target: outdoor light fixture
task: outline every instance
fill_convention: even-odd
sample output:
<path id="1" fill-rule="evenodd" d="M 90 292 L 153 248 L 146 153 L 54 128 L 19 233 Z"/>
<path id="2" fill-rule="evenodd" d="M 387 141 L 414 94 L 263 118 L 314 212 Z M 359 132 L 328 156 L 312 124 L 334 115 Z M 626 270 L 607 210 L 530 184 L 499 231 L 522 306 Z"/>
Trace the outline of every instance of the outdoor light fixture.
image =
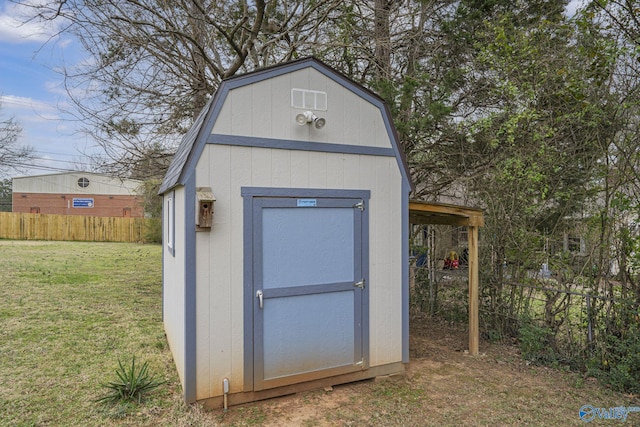
<path id="1" fill-rule="evenodd" d="M 318 117 L 311 111 L 304 111 L 306 112 L 296 115 L 296 121 L 298 125 L 303 126 L 310 123 L 314 123 L 315 128 L 320 129 L 326 125 L 326 119 Z"/>

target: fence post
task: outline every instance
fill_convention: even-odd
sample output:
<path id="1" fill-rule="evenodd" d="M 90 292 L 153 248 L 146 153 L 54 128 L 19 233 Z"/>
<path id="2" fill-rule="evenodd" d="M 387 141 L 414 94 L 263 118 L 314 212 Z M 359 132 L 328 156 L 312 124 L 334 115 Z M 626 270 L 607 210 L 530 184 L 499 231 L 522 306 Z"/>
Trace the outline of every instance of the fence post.
<path id="1" fill-rule="evenodd" d="M 478 226 L 468 226 L 469 256 L 468 254 L 469 294 L 468 302 L 469 308 L 469 355 L 478 355 L 479 351 L 479 279 L 478 256 L 478 251 L 477 247 L 478 241 Z"/>
<path id="2" fill-rule="evenodd" d="M 593 340 L 592 322 L 591 315 L 591 300 L 590 295 L 587 294 L 586 297 L 587 310 L 588 330 L 588 341 L 590 344 Z"/>

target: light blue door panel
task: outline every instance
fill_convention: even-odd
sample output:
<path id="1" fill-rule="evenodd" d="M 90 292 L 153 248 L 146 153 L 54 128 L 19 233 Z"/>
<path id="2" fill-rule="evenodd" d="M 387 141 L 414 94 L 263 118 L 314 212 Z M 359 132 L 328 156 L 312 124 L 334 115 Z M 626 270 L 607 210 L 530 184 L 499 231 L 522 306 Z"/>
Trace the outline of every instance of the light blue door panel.
<path id="1" fill-rule="evenodd" d="M 264 307 L 264 379 L 269 380 L 289 375 L 304 373 L 353 364 L 355 339 L 353 326 L 354 310 L 353 290 L 320 294 L 315 294 L 271 299 Z"/>
<path id="2" fill-rule="evenodd" d="M 363 369 L 363 326 L 367 320 L 363 318 L 363 296 L 365 290 L 354 285 L 363 280 L 362 227 L 363 210 L 358 207 L 359 199 L 305 199 L 303 204 L 293 198 L 273 198 L 265 197 L 253 202 L 253 258 L 254 326 L 254 389 L 259 390 Z"/>
<path id="3" fill-rule="evenodd" d="M 354 209 L 340 208 L 264 208 L 263 213 L 263 289 L 354 281 Z"/>

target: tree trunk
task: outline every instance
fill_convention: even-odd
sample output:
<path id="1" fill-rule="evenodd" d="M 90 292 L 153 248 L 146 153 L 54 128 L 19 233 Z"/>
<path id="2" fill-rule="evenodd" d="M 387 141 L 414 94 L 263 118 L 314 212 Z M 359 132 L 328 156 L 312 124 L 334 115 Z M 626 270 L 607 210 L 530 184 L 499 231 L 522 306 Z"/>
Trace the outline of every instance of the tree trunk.
<path id="1" fill-rule="evenodd" d="M 376 73 L 378 80 L 390 79 L 391 74 L 391 51 L 390 24 L 389 20 L 391 7 L 394 0 L 375 0 L 375 16 L 374 21 L 375 53 Z"/>

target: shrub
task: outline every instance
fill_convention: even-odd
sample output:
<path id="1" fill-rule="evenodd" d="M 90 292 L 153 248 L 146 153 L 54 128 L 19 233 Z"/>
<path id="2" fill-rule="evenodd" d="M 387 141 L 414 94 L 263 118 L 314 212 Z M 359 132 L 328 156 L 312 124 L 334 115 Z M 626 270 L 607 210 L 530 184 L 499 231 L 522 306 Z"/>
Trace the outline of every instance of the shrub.
<path id="1" fill-rule="evenodd" d="M 435 297 L 437 290 L 437 284 L 431 283 L 429 276 L 429 270 L 425 268 L 415 268 L 415 284 L 410 294 L 410 305 L 419 312 L 426 313 L 433 315 L 435 311 L 436 300 Z"/>
<path id="2" fill-rule="evenodd" d="M 589 362 L 590 372 L 596 376 L 603 382 L 609 385 L 615 390 L 633 393 L 640 393 L 640 331 L 637 325 L 632 324 L 629 329 L 619 336 L 612 335 L 606 336 L 602 343 L 599 344 L 599 352 L 591 358 Z"/>
<path id="3" fill-rule="evenodd" d="M 552 334 L 551 330 L 546 327 L 542 327 L 530 320 L 525 320 L 519 330 L 519 345 L 522 357 L 531 362 L 538 364 L 548 364 L 556 361 L 556 355 L 550 345 L 550 338 Z"/>
<path id="4" fill-rule="evenodd" d="M 136 401 L 140 403 L 143 395 L 152 391 L 166 382 L 157 379 L 150 375 L 148 369 L 148 362 L 143 363 L 141 366 L 136 366 L 135 357 L 133 357 L 130 365 L 124 365 L 119 358 L 118 363 L 118 369 L 115 370 L 118 380 L 101 385 L 108 389 L 108 393 L 96 400 L 99 402 L 109 402 L 113 403 L 120 402 L 131 402 Z"/>
<path id="5" fill-rule="evenodd" d="M 144 239 L 145 243 L 162 243 L 162 223 L 161 219 L 157 218 L 148 218 L 145 220 Z"/>

